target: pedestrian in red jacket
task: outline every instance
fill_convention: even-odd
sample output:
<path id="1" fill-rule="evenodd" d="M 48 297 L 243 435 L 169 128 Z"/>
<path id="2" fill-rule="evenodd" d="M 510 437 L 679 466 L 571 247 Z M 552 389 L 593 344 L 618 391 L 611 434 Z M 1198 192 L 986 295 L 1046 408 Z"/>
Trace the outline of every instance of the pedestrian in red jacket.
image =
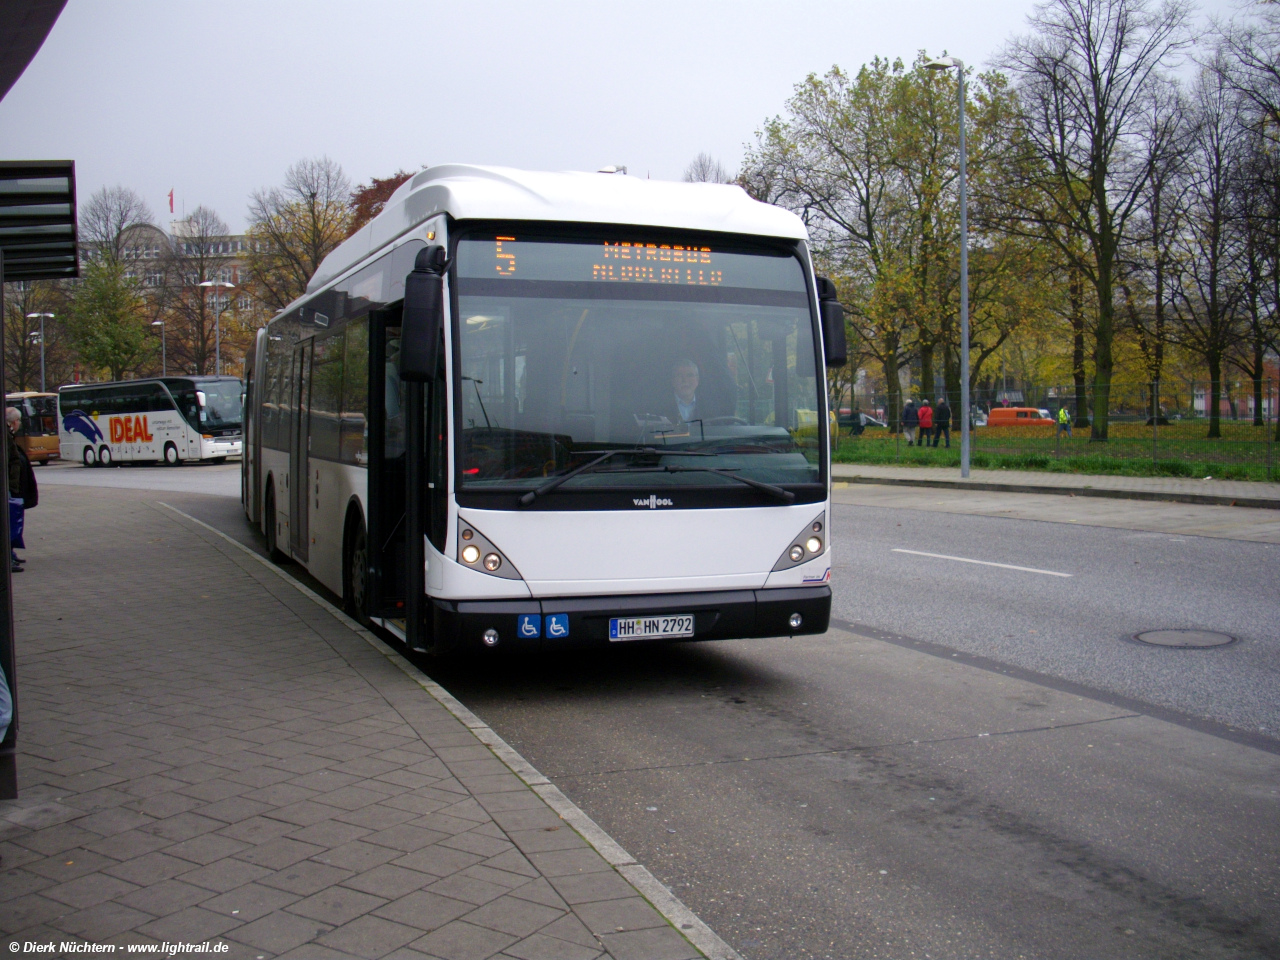
<path id="1" fill-rule="evenodd" d="M 933 428 L 933 411 L 926 397 L 921 402 L 918 412 L 920 429 L 921 445 L 927 446 L 928 442 L 927 438 L 931 435 Z"/>

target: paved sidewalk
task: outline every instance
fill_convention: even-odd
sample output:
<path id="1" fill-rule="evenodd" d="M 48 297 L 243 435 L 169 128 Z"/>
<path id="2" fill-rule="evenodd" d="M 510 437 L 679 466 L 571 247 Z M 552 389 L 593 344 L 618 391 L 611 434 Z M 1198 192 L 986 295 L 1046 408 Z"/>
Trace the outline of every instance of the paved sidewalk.
<path id="1" fill-rule="evenodd" d="M 1055 493 L 1135 499 L 1170 500 L 1192 503 L 1280 508 L 1280 483 L 1072 474 L 1029 471 L 973 469 L 968 480 L 959 478 L 959 468 L 887 466 L 856 464 L 832 464 L 832 476 L 837 481 L 951 487 L 1026 493 Z"/>
<path id="2" fill-rule="evenodd" d="M 334 958 L 588 960 L 600 957 L 683 960 L 703 955 L 651 904 L 653 899 L 712 955 L 736 956 L 487 728 L 373 638 L 247 551 L 135 493 L 50 488 L 29 523 L 28 571 L 14 578 L 22 724 L 19 735 L 20 800 L 0 802 L 0 929 L 10 942 L 224 943 L 231 958 Z"/>

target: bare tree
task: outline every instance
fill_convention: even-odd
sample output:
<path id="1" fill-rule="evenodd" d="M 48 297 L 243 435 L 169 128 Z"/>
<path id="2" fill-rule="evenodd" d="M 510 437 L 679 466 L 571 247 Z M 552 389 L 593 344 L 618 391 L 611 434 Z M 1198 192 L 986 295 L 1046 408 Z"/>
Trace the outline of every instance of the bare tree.
<path id="1" fill-rule="evenodd" d="M 304 292 L 307 284 L 325 257 L 347 237 L 352 219 L 350 182 L 339 164 L 326 157 L 299 161 L 287 170 L 283 186 L 256 191 L 252 196 L 249 208 L 250 246 L 247 262 L 255 299 L 274 310 L 282 309 Z"/>
<path id="2" fill-rule="evenodd" d="M 153 215 L 144 200 L 128 187 L 102 187 L 79 210 L 79 240 L 81 247 L 89 256 L 119 261 L 124 257 L 125 242 L 132 228 L 153 222 Z"/>
<path id="3" fill-rule="evenodd" d="M 231 258 L 223 247 L 230 230 L 214 211 L 200 205 L 185 221 L 181 221 L 174 236 L 172 250 L 166 263 L 164 319 L 169 369 L 196 374 L 213 373 L 216 343 L 222 316 L 236 300 L 230 290 L 222 287 L 201 287 L 204 282 L 231 283 Z"/>
<path id="4" fill-rule="evenodd" d="M 1237 343 L 1241 329 L 1237 311 L 1244 288 L 1240 275 L 1243 235 L 1232 209 L 1234 181 L 1243 158 L 1243 126 L 1240 122 L 1240 98 L 1225 79 L 1222 61 L 1225 52 L 1219 51 L 1212 66 L 1204 68 L 1197 77 L 1192 104 L 1193 125 L 1188 145 L 1190 180 L 1188 216 L 1179 237 L 1179 258 L 1184 265 L 1177 286 L 1178 309 L 1176 339 L 1206 362 L 1210 378 L 1208 409 L 1210 438 L 1220 437 L 1220 400 L 1223 389 L 1223 366 L 1229 350 Z"/>
<path id="5" fill-rule="evenodd" d="M 1265 0 L 1253 5 L 1254 17 L 1227 26 L 1221 30 L 1224 49 L 1234 61 L 1235 68 L 1228 72 L 1228 79 L 1245 98 L 1258 129 L 1273 144 L 1280 144 L 1280 3 Z"/>
<path id="6" fill-rule="evenodd" d="M 720 162 L 704 152 L 700 152 L 686 168 L 682 178 L 685 182 L 728 183 L 733 180 Z"/>
<path id="7" fill-rule="evenodd" d="M 1186 217 L 1187 192 L 1190 186 L 1188 157 L 1190 129 L 1187 104 L 1178 85 L 1172 82 L 1156 86 L 1148 108 L 1145 129 L 1141 141 L 1147 176 L 1140 195 L 1140 206 L 1129 247 L 1122 253 L 1120 284 L 1129 323 L 1142 353 L 1147 379 L 1156 384 L 1162 379 L 1167 342 L 1171 284 L 1178 263 L 1175 245 Z"/>
<path id="8" fill-rule="evenodd" d="M 1094 330 L 1095 389 L 1092 440 L 1106 441 L 1115 331 L 1116 289 L 1122 247 L 1130 235 L 1131 219 L 1139 208 L 1150 171 L 1142 161 L 1146 118 L 1161 73 L 1191 41 L 1187 32 L 1189 6 L 1180 0 L 1046 0 L 1030 18 L 1032 33 L 1010 43 L 1002 62 L 1014 75 L 1023 106 L 1026 138 L 1034 155 L 1010 168 L 1027 171 L 1030 204 L 1013 212 L 1011 228 L 1029 230 L 1056 244 L 1094 288 L 1097 314 Z"/>

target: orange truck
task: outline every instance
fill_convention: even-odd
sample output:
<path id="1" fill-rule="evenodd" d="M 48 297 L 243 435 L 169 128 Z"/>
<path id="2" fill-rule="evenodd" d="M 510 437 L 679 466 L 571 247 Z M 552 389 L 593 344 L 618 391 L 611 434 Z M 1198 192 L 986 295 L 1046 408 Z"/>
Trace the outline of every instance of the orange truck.
<path id="1" fill-rule="evenodd" d="M 987 418 L 987 427 L 1024 426 L 1053 426 L 1055 422 L 1052 418 L 1045 418 L 1039 409 L 1024 407 L 993 407 L 989 412 Z"/>

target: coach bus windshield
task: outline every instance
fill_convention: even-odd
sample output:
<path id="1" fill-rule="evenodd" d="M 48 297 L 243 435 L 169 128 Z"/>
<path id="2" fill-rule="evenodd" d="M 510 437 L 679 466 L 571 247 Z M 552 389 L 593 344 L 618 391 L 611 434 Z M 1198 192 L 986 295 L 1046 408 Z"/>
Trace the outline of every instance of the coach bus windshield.
<path id="1" fill-rule="evenodd" d="M 204 380 L 194 380 L 183 378 L 166 378 L 164 382 L 173 396 L 180 412 L 192 428 L 202 433 L 216 431 L 221 435 L 240 432 L 242 421 L 242 401 L 243 385 L 239 379 Z"/>
<path id="2" fill-rule="evenodd" d="M 562 492 L 629 487 L 731 487 L 742 483 L 728 474 L 775 486 L 820 483 L 823 438 L 818 419 L 822 401 L 805 270 L 794 253 L 685 239 L 630 237 L 587 240 L 527 236 L 516 232 L 467 236 L 459 243 L 456 260 L 460 357 L 460 490 L 531 490 L 613 452 L 563 484 Z"/>

